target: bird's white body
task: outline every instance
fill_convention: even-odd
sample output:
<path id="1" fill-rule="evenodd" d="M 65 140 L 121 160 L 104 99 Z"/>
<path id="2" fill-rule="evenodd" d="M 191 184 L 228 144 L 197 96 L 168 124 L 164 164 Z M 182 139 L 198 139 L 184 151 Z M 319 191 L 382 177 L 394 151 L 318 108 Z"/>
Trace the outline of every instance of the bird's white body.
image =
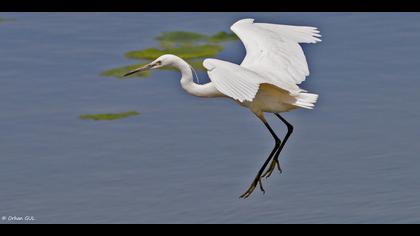
<path id="1" fill-rule="evenodd" d="M 309 75 L 309 71 L 305 56 L 299 43 L 315 43 L 320 41 L 318 31 L 315 27 L 279 25 L 277 24 L 255 23 L 253 19 L 243 19 L 233 24 L 231 28 L 244 43 L 247 53 L 243 61 L 240 65 L 217 59 L 205 59 L 203 65 L 207 70 L 211 82 L 203 85 L 194 83 L 192 70 L 190 65 L 182 59 L 174 55 L 164 55 L 153 61 L 161 63 L 153 68 L 167 65 L 178 68 L 182 75 L 181 82 L 182 87 L 190 94 L 201 97 L 227 97 L 233 99 L 243 106 L 247 107 L 264 121 L 263 112 L 281 113 L 300 107 L 303 108 L 312 109 L 319 95 L 309 93 L 298 86 Z"/>
<path id="2" fill-rule="evenodd" d="M 293 109 L 298 108 L 298 106 L 294 105 L 294 98 L 292 97 L 286 92 L 270 84 L 261 84 L 259 89 L 253 101 L 244 101 L 239 103 L 248 108 L 259 117 L 261 118 L 263 112 L 276 113 L 280 113 L 289 111 Z"/>
<path id="3" fill-rule="evenodd" d="M 194 96 L 201 97 L 223 97 L 232 99 L 241 105 L 248 108 L 260 117 L 264 111 L 273 113 L 278 112 L 285 112 L 299 107 L 294 104 L 295 100 L 289 93 L 277 87 L 267 83 L 261 84 L 252 102 L 247 100 L 239 101 L 232 98 L 219 91 L 213 82 L 211 82 L 204 84 L 198 84 L 193 81 L 193 72 L 189 64 L 179 57 L 173 55 L 170 60 L 172 61 L 171 66 L 177 68 L 181 73 L 181 78 L 180 83 L 183 89 Z"/>
<path id="4" fill-rule="evenodd" d="M 250 109 L 255 115 L 261 119 L 272 135 L 275 140 L 275 147 L 262 167 L 248 190 L 241 197 L 248 198 L 259 182 L 262 192 L 261 176 L 270 176 L 276 165 L 281 172 L 278 158 L 280 153 L 293 130 L 293 126 L 278 114 L 298 108 L 312 109 L 318 98 L 317 94 L 309 93 L 298 86 L 310 74 L 305 56 L 299 43 L 315 43 L 321 41 L 319 31 L 313 27 L 260 23 L 254 23 L 254 19 L 243 19 L 233 24 L 231 28 L 244 44 L 247 54 L 240 65 L 217 59 L 205 59 L 203 65 L 207 70 L 211 82 L 204 84 L 198 84 L 193 81 L 193 74 L 192 67 L 182 59 L 174 55 L 163 55 L 151 63 L 126 74 L 130 75 L 137 72 L 166 66 L 176 67 L 182 74 L 180 81 L 182 88 L 192 95 L 200 97 L 224 97 L 232 99 L 241 105 Z M 282 142 L 265 119 L 264 112 L 273 113 L 287 125 L 288 131 Z M 271 163 L 267 172 L 263 173 L 270 159 Z"/>

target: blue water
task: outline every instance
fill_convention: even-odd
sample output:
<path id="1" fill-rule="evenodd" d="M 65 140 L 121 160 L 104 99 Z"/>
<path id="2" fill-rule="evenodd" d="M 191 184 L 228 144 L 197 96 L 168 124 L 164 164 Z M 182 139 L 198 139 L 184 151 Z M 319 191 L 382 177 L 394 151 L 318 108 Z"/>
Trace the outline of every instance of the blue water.
<path id="1" fill-rule="evenodd" d="M 2 17 L 14 20 L 0 23 L 0 163 L 0 216 L 35 216 L 35 223 L 420 223 L 420 145 L 419 141 L 420 97 L 420 14 L 414 13 L 0 13 Z M 239 19 L 250 17 L 263 22 L 317 26 L 323 34 L 323 43 L 304 46 L 312 74 L 302 87 L 321 95 L 315 111 L 297 110 L 283 115 L 295 126 L 295 131 L 281 155 L 283 174 L 274 173 L 272 177 L 263 183 L 268 193 L 264 195 L 257 190 L 247 201 L 237 198 L 245 191 L 274 144 L 270 135 L 253 114 L 229 100 L 195 98 L 185 93 L 179 85 L 179 73 L 159 70 L 146 79 L 120 80 L 98 76 L 102 70 L 131 63 L 122 56 L 125 51 L 156 46 L 154 37 L 165 31 L 184 30 L 211 34 L 223 30 L 228 31 L 231 24 Z M 124 112 L 130 110 L 140 111 L 141 115 L 115 121 L 94 122 L 78 119 L 79 114 L 94 113 Z M 226 44 L 226 50 L 217 57 L 239 63 L 245 54 L 240 41 Z M 270 122 L 282 137 L 286 128 L 275 118 L 268 114 Z M 1 223 L 17 223 L 4 219 Z"/>

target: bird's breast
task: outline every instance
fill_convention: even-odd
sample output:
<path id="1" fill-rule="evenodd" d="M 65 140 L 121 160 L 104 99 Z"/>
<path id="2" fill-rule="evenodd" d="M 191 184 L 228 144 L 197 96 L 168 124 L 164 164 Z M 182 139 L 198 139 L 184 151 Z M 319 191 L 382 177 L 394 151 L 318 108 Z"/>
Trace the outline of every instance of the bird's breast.
<path id="1" fill-rule="evenodd" d="M 295 102 L 295 98 L 287 92 L 272 85 L 268 84 L 261 84 L 259 89 L 254 99 L 251 101 L 238 102 L 239 104 L 248 108 L 255 113 L 266 112 L 277 113 L 289 111 L 298 107 L 292 104 Z"/>

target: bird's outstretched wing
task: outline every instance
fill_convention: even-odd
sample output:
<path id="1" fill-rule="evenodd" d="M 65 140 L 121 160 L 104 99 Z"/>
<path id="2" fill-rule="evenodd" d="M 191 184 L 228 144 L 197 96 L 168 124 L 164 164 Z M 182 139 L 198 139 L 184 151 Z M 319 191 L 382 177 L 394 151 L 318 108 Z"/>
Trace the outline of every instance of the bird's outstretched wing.
<path id="1" fill-rule="evenodd" d="M 317 37 L 321 37 L 320 33 L 315 27 L 297 26 L 282 25 L 278 24 L 258 23 L 254 23 L 254 19 L 244 19 L 238 21 L 231 26 L 231 30 L 241 39 L 246 49 L 246 56 L 240 65 L 257 73 L 275 80 L 281 80 L 286 83 L 301 84 L 309 74 L 308 64 L 302 49 L 298 43 L 314 43 L 322 41 Z"/>
<path id="2" fill-rule="evenodd" d="M 243 43 L 247 53 L 241 65 L 215 59 L 205 59 L 203 65 L 208 71 L 209 77 L 219 91 L 239 101 L 252 101 L 257 93 L 260 84 L 265 83 L 274 85 L 288 92 L 293 96 L 299 96 L 307 91 L 300 89 L 297 85 L 304 81 L 309 74 L 308 64 L 299 43 L 315 43 L 321 41 L 318 37 L 321 37 L 318 30 L 314 27 L 284 25 L 260 23 L 254 23 L 254 19 L 244 19 L 237 22 L 231 26 L 232 31 L 236 33 Z"/>
<path id="3" fill-rule="evenodd" d="M 287 91 L 292 95 L 298 96 L 300 92 L 304 91 L 294 84 L 286 83 L 281 80 L 276 81 L 269 78 L 264 77 L 253 71 L 233 63 L 216 59 L 205 59 L 203 63 L 212 82 L 220 92 L 241 102 L 246 101 L 252 101 L 258 91 L 260 84 L 265 83 L 272 84 L 282 89 Z"/>
<path id="4" fill-rule="evenodd" d="M 315 43 L 320 41 L 318 32 L 315 27 L 292 26 L 261 23 L 253 23 L 254 19 L 244 19 L 237 22 L 231 26 L 232 31 L 235 32 L 245 45 L 247 54 L 243 61 L 240 65 L 216 59 L 206 59 L 203 63 L 204 67 L 208 70 L 208 74 L 211 80 L 219 91 L 241 102 L 246 101 L 252 101 L 259 89 L 259 85 L 265 83 L 274 85 L 286 91 L 291 95 L 298 97 L 307 91 L 299 88 L 298 84 L 305 80 L 305 76 L 309 75 L 309 71 L 305 56 L 299 43 Z"/>

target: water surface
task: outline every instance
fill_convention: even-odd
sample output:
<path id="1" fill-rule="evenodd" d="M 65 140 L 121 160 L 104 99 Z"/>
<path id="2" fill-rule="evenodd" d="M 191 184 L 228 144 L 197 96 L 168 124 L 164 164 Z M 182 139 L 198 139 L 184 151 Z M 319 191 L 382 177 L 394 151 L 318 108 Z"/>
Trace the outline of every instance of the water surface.
<path id="1" fill-rule="evenodd" d="M 0 216 L 35 216 L 37 223 L 359 223 L 420 223 L 420 160 L 419 156 L 420 80 L 420 13 L 141 13 L 0 13 L 2 17 L 16 20 L 0 23 L 0 131 L 0 187 Z M 238 198 L 246 189 L 273 146 L 273 140 L 262 124 L 247 110 L 228 100 L 195 98 L 185 93 L 179 85 L 179 74 L 172 71 L 159 71 L 144 79 L 119 80 L 100 76 L 100 71 L 130 63 L 122 56 L 125 51 L 157 46 L 154 37 L 165 31 L 182 30 L 210 34 L 229 30 L 229 26 L 238 19 L 250 17 L 263 22 L 318 26 L 323 35 L 323 43 L 304 46 L 312 74 L 302 87 L 321 95 L 315 111 L 299 110 L 284 115 L 296 128 L 281 157 L 284 174 L 274 173 L 270 179 L 264 182 L 267 193 L 263 195 L 257 191 L 246 201 Z M 114 121 L 90 121 L 78 119 L 81 114 L 126 112 L 131 110 L 140 111 L 141 115 Z M 218 58 L 238 62 L 244 57 L 244 49 L 240 42 L 230 42 Z M 285 134 L 285 127 L 270 115 L 269 120 L 281 136 Z"/>

